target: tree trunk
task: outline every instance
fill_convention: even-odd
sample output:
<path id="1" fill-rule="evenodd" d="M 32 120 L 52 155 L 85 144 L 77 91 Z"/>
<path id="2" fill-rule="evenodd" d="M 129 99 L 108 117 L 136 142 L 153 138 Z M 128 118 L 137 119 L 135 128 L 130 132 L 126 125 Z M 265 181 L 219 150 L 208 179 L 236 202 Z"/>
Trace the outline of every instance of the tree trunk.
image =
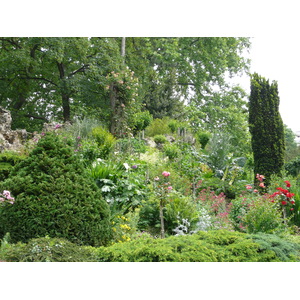
<path id="1" fill-rule="evenodd" d="M 68 122 L 69 120 L 70 122 L 70 100 L 69 95 L 65 94 L 62 94 L 62 99 L 63 115 L 64 123 Z"/>
<path id="2" fill-rule="evenodd" d="M 117 96 L 115 88 L 113 84 L 111 84 L 110 87 L 110 106 L 111 110 L 110 125 L 110 132 L 113 134 L 117 133 L 116 132 L 116 118 L 115 120 L 116 112 L 116 106 Z"/>
<path id="3" fill-rule="evenodd" d="M 160 202 L 160 213 L 161 229 L 161 238 L 165 238 L 165 234 L 164 221 L 163 212 L 163 208 L 162 199 Z"/>
<path id="4" fill-rule="evenodd" d="M 121 55 L 123 58 L 123 63 L 125 63 L 125 52 L 126 42 L 126 38 L 124 37 L 122 37 L 121 51 Z"/>

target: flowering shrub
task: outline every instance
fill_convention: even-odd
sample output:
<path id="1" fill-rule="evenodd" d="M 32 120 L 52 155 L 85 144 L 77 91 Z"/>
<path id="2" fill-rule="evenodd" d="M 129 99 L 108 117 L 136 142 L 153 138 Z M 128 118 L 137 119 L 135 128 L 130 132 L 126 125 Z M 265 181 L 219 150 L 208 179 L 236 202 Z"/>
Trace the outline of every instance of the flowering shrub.
<path id="1" fill-rule="evenodd" d="M 130 221 L 128 217 L 117 215 L 115 216 L 114 217 L 112 223 L 113 237 L 113 241 L 120 243 L 128 241 L 132 240 L 131 239 L 131 237 L 130 237 L 134 230 L 131 226 L 129 222 Z"/>
<path id="2" fill-rule="evenodd" d="M 293 198 L 295 194 L 294 193 L 290 193 L 289 188 L 290 190 L 291 185 L 289 181 L 285 181 L 286 187 L 286 189 L 279 187 L 276 188 L 277 191 L 270 195 L 269 197 L 271 200 L 271 202 L 278 202 L 282 209 L 284 219 L 286 219 L 287 215 L 286 214 L 286 209 L 288 209 L 291 211 L 295 210 L 294 209 L 295 202 L 294 198 Z"/>
<path id="3" fill-rule="evenodd" d="M 222 229 L 220 228 L 227 229 L 232 229 L 229 217 L 230 207 L 226 202 L 225 195 L 221 192 L 218 196 L 213 190 L 212 192 L 209 187 L 208 189 L 204 189 L 198 192 L 197 199 L 197 203 L 200 210 L 203 206 L 207 210 L 209 214 L 212 218 L 211 223 L 212 221 L 212 227 L 215 228 Z"/>
<path id="4" fill-rule="evenodd" d="M 260 232 L 267 233 L 272 233 L 281 232 L 287 229 L 286 225 L 282 221 L 281 213 L 278 209 L 278 204 L 270 202 L 268 196 L 261 196 L 253 199 L 249 205 L 248 210 L 241 218 L 241 222 L 245 227 L 245 231 L 249 233 L 256 233 Z"/>
<path id="5" fill-rule="evenodd" d="M 113 71 L 106 76 L 107 84 L 105 88 L 110 94 L 109 96 L 115 100 L 110 103 L 113 103 L 112 110 L 112 115 L 111 120 L 114 125 L 113 132 L 118 137 L 125 137 L 132 136 L 131 129 L 135 124 L 135 113 L 137 113 L 139 105 L 138 94 L 138 79 L 134 76 L 134 72 L 127 68 L 117 72 Z"/>

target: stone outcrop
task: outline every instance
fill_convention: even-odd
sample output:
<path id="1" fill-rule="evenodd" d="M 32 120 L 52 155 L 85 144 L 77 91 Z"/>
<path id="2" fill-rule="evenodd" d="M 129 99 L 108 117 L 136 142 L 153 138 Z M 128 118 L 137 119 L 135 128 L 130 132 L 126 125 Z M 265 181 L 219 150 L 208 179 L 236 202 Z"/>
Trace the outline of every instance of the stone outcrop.
<path id="1" fill-rule="evenodd" d="M 0 108 L 0 152 L 3 152 L 5 150 L 20 151 L 23 146 L 23 145 L 28 138 L 30 134 L 25 129 L 15 130 L 11 130 L 11 126 L 12 120 L 11 116 L 10 111 L 7 110 L 1 107 Z"/>

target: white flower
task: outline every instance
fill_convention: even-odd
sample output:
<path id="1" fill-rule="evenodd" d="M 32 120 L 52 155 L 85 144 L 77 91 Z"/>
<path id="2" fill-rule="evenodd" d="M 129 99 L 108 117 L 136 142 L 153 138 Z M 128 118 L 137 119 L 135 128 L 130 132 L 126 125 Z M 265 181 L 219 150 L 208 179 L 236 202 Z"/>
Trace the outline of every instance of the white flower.
<path id="1" fill-rule="evenodd" d="M 126 170 L 127 170 L 131 167 L 127 164 L 129 163 L 125 163 L 123 164 Z"/>

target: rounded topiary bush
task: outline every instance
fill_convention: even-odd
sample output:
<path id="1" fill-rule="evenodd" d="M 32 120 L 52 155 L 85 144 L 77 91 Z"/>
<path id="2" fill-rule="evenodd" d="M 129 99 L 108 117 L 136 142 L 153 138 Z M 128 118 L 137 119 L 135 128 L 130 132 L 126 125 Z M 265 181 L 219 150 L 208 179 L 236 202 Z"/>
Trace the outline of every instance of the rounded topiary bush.
<path id="1" fill-rule="evenodd" d="M 106 202 L 102 199 L 100 191 L 85 169 L 79 158 L 63 138 L 52 133 L 48 133 L 40 139 L 36 147 L 27 158 L 14 167 L 8 178 L 0 184 L 0 190 L 9 190 L 15 199 L 14 205 L 7 204 L 0 208 L 0 236 L 3 236 L 6 232 L 10 233 L 12 242 L 25 242 L 32 238 L 42 237 L 46 236 L 64 238 L 72 242 L 79 244 L 96 246 L 105 245 L 111 237 L 110 218 L 110 211 Z"/>

